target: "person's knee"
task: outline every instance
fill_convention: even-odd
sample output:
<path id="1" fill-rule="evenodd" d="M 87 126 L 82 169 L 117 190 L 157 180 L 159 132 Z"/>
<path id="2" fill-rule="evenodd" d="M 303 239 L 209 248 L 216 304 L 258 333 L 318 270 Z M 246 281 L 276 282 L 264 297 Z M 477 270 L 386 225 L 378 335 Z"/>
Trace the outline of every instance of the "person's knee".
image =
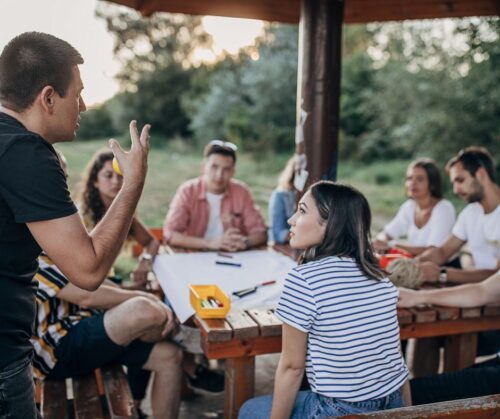
<path id="1" fill-rule="evenodd" d="M 246 401 L 241 407 L 238 414 L 238 419 L 245 419 L 268 418 L 270 415 L 272 403 L 272 396 L 262 396 L 260 397 L 254 398 Z"/>
<path id="2" fill-rule="evenodd" d="M 131 318 L 133 322 L 144 328 L 151 327 L 161 327 L 166 320 L 166 313 L 160 308 L 159 303 L 156 303 L 145 297 L 136 297 L 130 300 L 130 304 Z"/>

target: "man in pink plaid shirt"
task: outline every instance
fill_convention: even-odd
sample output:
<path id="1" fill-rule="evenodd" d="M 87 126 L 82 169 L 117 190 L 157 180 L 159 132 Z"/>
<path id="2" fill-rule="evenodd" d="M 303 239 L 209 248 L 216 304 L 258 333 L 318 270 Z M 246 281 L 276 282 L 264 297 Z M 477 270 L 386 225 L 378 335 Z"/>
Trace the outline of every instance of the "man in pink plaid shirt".
<path id="1" fill-rule="evenodd" d="M 265 244 L 267 240 L 267 229 L 259 208 L 255 203 L 249 188 L 243 183 L 234 179 L 237 147 L 233 143 L 217 140 L 211 140 L 204 149 L 203 173 L 200 177 L 187 181 L 179 187 L 171 203 L 163 228 L 165 242 L 173 246 L 201 250 L 241 251 Z"/>

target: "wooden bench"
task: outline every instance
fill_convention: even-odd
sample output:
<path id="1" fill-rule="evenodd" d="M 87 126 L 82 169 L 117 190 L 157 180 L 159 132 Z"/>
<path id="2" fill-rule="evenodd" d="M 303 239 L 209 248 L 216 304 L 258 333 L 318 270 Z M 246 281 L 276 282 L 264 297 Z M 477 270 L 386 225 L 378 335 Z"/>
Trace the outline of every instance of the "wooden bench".
<path id="1" fill-rule="evenodd" d="M 488 396 L 429 404 L 388 410 L 370 413 L 349 415 L 341 417 L 344 419 L 362 419 L 366 418 L 385 419 L 405 419 L 428 418 L 457 418 L 478 419 L 500 417 L 500 394 Z"/>
<path id="2" fill-rule="evenodd" d="M 36 387 L 36 400 L 44 419 L 110 419 L 139 418 L 136 410 L 125 373 L 121 365 L 112 365 L 96 370 L 93 374 L 83 377 L 57 381 L 47 380 L 42 382 L 38 381 Z"/>

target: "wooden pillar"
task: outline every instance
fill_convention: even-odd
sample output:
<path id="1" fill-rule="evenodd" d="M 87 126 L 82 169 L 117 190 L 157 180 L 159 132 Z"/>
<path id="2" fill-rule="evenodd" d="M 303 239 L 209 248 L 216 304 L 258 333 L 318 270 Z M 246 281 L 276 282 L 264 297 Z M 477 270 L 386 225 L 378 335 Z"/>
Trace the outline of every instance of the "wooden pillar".
<path id="1" fill-rule="evenodd" d="M 474 364 L 476 356 L 477 350 L 478 333 L 467 333 L 465 334 L 448 336 L 445 338 L 444 353 L 444 372 L 449 372 L 461 370 Z"/>
<path id="2" fill-rule="evenodd" d="M 341 72 L 341 47 L 344 6 L 344 0 L 302 0 L 299 33 L 299 56 L 297 94 L 297 124 L 303 123 L 303 135 L 309 175 L 308 183 L 323 179 L 335 180 L 337 175 L 340 86 Z"/>
<path id="3" fill-rule="evenodd" d="M 240 408 L 243 403 L 254 396 L 255 372 L 255 357 L 242 357 L 240 358 L 230 358 L 226 359 L 225 370 L 225 404 L 224 419 L 236 419 Z"/>

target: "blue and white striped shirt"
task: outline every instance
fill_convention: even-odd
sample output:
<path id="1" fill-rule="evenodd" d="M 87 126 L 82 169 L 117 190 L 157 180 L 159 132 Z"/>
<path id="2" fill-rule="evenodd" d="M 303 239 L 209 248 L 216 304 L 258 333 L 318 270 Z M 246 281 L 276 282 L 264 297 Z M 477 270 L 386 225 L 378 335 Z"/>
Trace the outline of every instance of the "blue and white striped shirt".
<path id="1" fill-rule="evenodd" d="M 387 278 L 379 280 L 367 278 L 353 258 L 327 257 L 320 260 L 307 263 L 294 268 L 288 273 L 276 313 L 279 318 L 289 325 L 309 334 L 305 367 L 311 390 L 325 396 L 353 402 L 375 399 L 386 396 L 401 387 L 409 374 L 400 351 L 399 328 L 397 319 L 396 304 L 399 292 Z"/>

